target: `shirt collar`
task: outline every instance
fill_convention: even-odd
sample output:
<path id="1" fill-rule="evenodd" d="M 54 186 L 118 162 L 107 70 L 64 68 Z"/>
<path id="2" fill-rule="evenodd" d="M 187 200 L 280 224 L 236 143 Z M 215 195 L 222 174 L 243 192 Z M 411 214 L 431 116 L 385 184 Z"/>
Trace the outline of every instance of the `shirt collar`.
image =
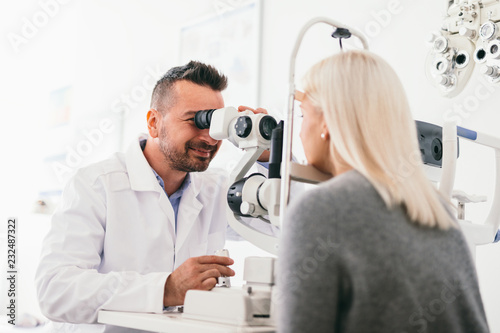
<path id="1" fill-rule="evenodd" d="M 185 177 L 183 182 L 176 192 L 173 193 L 170 197 L 170 199 L 174 199 L 178 197 L 182 196 L 183 193 L 191 183 L 191 178 L 189 173 L 187 173 L 186 177 Z M 152 167 L 151 168 L 159 184 L 165 192 L 164 181 Z M 142 151 L 144 151 L 146 144 L 147 141 L 148 140 L 144 139 L 140 141 L 140 146 Z"/>

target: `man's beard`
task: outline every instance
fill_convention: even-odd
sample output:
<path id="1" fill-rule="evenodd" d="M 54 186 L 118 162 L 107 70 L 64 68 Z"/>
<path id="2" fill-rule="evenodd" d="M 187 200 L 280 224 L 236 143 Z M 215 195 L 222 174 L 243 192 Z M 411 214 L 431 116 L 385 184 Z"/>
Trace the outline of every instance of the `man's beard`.
<path id="1" fill-rule="evenodd" d="M 164 156 L 166 161 L 170 167 L 176 170 L 184 172 L 198 172 L 205 171 L 208 167 L 210 162 L 217 152 L 217 145 L 212 146 L 202 142 L 196 142 L 193 140 L 187 141 L 182 152 L 177 150 L 168 143 L 172 142 L 168 138 L 165 132 L 160 134 L 159 146 Z M 210 151 L 210 157 L 194 156 L 189 154 L 190 148 L 199 149 Z"/>

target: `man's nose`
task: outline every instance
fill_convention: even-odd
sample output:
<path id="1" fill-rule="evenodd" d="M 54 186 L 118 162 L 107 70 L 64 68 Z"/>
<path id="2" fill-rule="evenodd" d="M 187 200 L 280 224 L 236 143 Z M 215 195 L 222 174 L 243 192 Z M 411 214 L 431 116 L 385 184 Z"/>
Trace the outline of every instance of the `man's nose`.
<path id="1" fill-rule="evenodd" d="M 205 141 L 207 144 L 211 145 L 215 145 L 217 144 L 219 140 L 216 140 L 212 138 L 209 134 L 209 129 L 202 129 L 204 130 L 199 130 L 201 131 L 201 135 L 200 136 L 204 142 Z"/>

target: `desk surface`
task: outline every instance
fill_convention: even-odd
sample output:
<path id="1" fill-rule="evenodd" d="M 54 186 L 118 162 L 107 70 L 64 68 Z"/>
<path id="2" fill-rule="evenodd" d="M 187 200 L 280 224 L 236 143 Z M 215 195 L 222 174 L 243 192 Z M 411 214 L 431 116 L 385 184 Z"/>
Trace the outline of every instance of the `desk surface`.
<path id="1" fill-rule="evenodd" d="M 122 312 L 116 311 L 100 311 L 98 315 L 98 322 L 102 324 L 106 324 L 162 333 L 190 332 L 197 333 L 275 333 L 275 327 L 267 326 L 237 326 L 200 321 L 182 318 L 182 314 L 177 312 L 171 313 L 156 314 L 148 313 Z"/>

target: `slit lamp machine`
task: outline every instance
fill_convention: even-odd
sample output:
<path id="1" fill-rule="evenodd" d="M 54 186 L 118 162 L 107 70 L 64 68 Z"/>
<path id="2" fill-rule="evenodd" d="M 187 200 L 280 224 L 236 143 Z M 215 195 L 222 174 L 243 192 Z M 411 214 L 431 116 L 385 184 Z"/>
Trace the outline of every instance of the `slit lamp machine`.
<path id="1" fill-rule="evenodd" d="M 354 36 L 360 41 L 364 49 L 368 49 L 367 41 L 360 32 L 330 19 L 320 17 L 307 22 L 300 31 L 291 55 L 289 76 L 288 107 L 285 121 L 277 122 L 272 116 L 264 114 L 254 114 L 250 111 L 239 112 L 233 107 L 199 111 L 195 117 L 195 125 L 202 129 L 209 129 L 210 136 L 218 140 L 226 139 L 245 152 L 242 159 L 230 174 L 230 187 L 227 194 L 227 218 L 231 227 L 245 239 L 262 249 L 274 255 L 278 254 L 278 240 L 276 236 L 266 234 L 244 222 L 246 218 L 257 218 L 284 230 L 283 220 L 290 195 L 291 181 L 314 184 L 327 180 L 329 176 L 308 165 L 303 165 L 292 161 L 293 122 L 295 91 L 295 62 L 300 45 L 307 30 L 315 24 L 322 23 L 333 27 L 332 37 L 338 39 L 342 49 L 342 40 Z M 458 200 L 458 219 L 473 254 L 477 245 L 492 243 L 500 223 L 500 139 L 446 122 L 443 127 L 416 121 L 419 143 L 428 178 L 437 184 L 444 196 Z M 249 257 L 245 259 L 243 279 L 247 282 L 243 287 L 231 287 L 229 277 L 219 277 L 218 285 L 210 291 L 188 290 L 181 313 L 167 314 L 161 319 L 154 315 L 143 317 L 127 315 L 119 317 L 121 321 L 134 322 L 129 327 L 165 332 L 166 319 L 173 318 L 168 324 L 168 331 L 179 329 L 185 332 L 275 332 L 273 304 L 276 259 L 272 257 Z M 433 47 L 427 61 L 434 84 L 448 97 L 458 94 L 470 76 L 473 65 L 469 58 L 474 55 L 474 61 L 484 53 L 484 58 L 478 59 L 488 68 L 483 71 L 493 83 L 498 80 L 489 73 L 500 65 L 500 48 L 497 55 L 495 45 L 500 46 L 496 36 L 497 2 L 447 1 L 449 15 L 440 34 L 434 36 Z M 453 189 L 459 142 L 458 137 L 494 149 L 496 168 L 495 195 L 489 215 L 483 225 L 465 220 L 464 210 L 465 204 L 485 201 L 486 197 L 471 195 Z M 256 173 L 245 176 L 264 150 L 271 150 L 268 176 Z M 117 316 L 111 312 L 101 311 L 98 322 L 116 324 Z M 216 254 L 228 256 L 227 249 Z"/>

